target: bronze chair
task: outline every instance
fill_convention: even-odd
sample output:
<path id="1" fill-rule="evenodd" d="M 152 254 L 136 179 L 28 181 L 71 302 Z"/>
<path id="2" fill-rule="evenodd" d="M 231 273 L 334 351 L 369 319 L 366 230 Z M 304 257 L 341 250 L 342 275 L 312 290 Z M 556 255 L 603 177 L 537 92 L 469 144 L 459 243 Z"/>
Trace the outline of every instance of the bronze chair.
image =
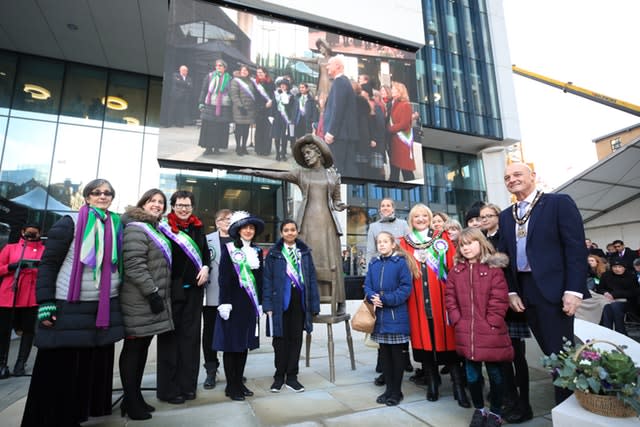
<path id="1" fill-rule="evenodd" d="M 320 314 L 313 317 L 313 323 L 327 324 L 327 342 L 329 361 L 330 382 L 335 383 L 335 367 L 334 344 L 332 325 L 338 323 L 345 321 L 346 338 L 350 357 L 352 371 L 356 369 L 350 323 L 350 314 L 345 312 L 339 312 L 334 290 L 335 282 L 333 282 L 331 296 L 320 296 L 320 303 L 330 303 L 331 307 L 331 314 Z M 310 367 L 310 358 L 311 334 L 306 333 L 306 367 Z"/>

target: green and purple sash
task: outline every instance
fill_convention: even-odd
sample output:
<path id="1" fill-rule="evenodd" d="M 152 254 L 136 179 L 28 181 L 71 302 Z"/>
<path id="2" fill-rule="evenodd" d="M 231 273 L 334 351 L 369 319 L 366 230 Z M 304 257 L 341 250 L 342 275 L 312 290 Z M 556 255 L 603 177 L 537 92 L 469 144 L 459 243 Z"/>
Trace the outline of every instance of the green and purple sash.
<path id="1" fill-rule="evenodd" d="M 255 96 L 253 92 L 250 88 L 249 86 L 243 79 L 239 78 L 234 78 L 234 79 L 238 84 L 241 90 L 251 97 L 252 100 L 255 100 Z"/>
<path id="2" fill-rule="evenodd" d="M 409 130 L 407 131 L 403 131 L 401 130 L 397 132 L 395 133 L 405 146 L 406 145 L 409 149 L 410 159 L 413 159 L 413 145 L 414 141 L 413 132 L 413 128 L 409 128 Z M 393 121 L 390 117 L 390 124 L 393 125 Z"/>
<path id="3" fill-rule="evenodd" d="M 172 258 L 171 245 L 170 241 L 164 234 L 160 232 L 154 227 L 151 224 L 142 222 L 131 222 L 126 226 L 132 225 L 141 228 L 147 235 L 151 240 L 161 251 L 170 269 L 171 268 L 172 262 Z"/>
<path id="4" fill-rule="evenodd" d="M 248 263 L 245 255 L 241 248 L 236 248 L 233 242 L 228 242 L 226 246 L 228 250 L 234 267 L 239 280 L 240 285 L 245 291 L 253 304 L 256 316 L 256 317 L 260 317 L 258 294 L 257 296 L 256 282 L 255 278 Z"/>
<path id="5" fill-rule="evenodd" d="M 191 261 L 199 272 L 203 266 L 202 259 L 202 255 L 200 249 L 190 236 L 186 232 L 180 231 L 176 234 L 172 232 L 170 225 L 165 220 L 158 223 L 158 229 L 168 238 L 178 245 Z"/>

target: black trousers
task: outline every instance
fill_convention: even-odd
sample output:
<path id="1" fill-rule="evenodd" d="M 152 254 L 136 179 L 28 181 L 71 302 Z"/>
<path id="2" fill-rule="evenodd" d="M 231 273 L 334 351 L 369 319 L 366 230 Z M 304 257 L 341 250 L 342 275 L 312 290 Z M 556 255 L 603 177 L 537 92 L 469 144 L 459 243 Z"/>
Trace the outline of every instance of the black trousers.
<path id="1" fill-rule="evenodd" d="M 280 337 L 273 337 L 272 343 L 275 357 L 274 362 L 276 371 L 273 379 L 285 380 L 285 374 L 287 379 L 296 379 L 299 371 L 299 361 L 303 338 L 304 320 L 304 315 L 300 293 L 297 289 L 291 288 L 291 300 L 288 308 L 283 314 L 283 335 Z"/>
<path id="2" fill-rule="evenodd" d="M 248 351 L 243 352 L 223 352 L 223 358 L 224 368 L 227 384 L 224 392 L 229 396 L 243 396 L 243 377 L 247 359 Z"/>
<path id="3" fill-rule="evenodd" d="M 123 389 L 125 405 L 132 411 L 137 411 L 145 410 L 141 392 L 141 383 L 147 359 L 149 346 L 154 336 L 148 336 L 146 337 L 128 338 L 124 340 L 123 347 L 120 355 L 119 362 L 120 376 Z"/>
<path id="4" fill-rule="evenodd" d="M 385 394 L 396 399 L 400 399 L 402 395 L 401 389 L 401 385 L 403 377 L 405 364 L 405 357 L 403 354 L 404 344 L 380 344 L 380 349 L 383 362 L 383 372 L 386 384 L 386 389 Z"/>
<path id="5" fill-rule="evenodd" d="M 199 370 L 202 301 L 203 295 L 202 288 L 192 286 L 184 290 L 185 300 L 172 302 L 172 312 L 175 330 L 158 335 L 157 350 L 157 397 L 161 400 L 168 400 L 185 393 L 195 393 L 197 388 L 197 382 Z"/>
<path id="6" fill-rule="evenodd" d="M 518 280 L 522 293 L 523 302 L 526 308 L 526 317 L 530 328 L 543 353 L 548 356 L 552 353 L 559 354 L 563 347 L 563 336 L 572 341 L 574 340 L 574 317 L 566 315 L 562 310 L 562 302 L 550 303 L 543 297 L 539 290 L 531 273 L 518 273 Z M 557 405 L 571 395 L 571 390 L 555 387 L 555 398 Z"/>
<path id="7" fill-rule="evenodd" d="M 217 352 L 213 350 L 213 338 L 217 316 L 217 310 L 218 306 L 203 306 L 202 311 L 203 324 L 202 341 L 202 346 L 204 361 L 204 366 L 207 372 L 216 370 L 220 364 L 217 356 Z"/>
<path id="8" fill-rule="evenodd" d="M 234 133 L 236 145 L 236 153 L 246 150 L 250 124 L 236 124 L 235 127 Z"/>
<path id="9" fill-rule="evenodd" d="M 390 172 L 389 181 L 397 181 L 399 180 L 400 172 L 402 172 L 403 180 L 404 181 L 410 181 L 416 178 L 415 177 L 415 176 L 413 171 L 412 171 L 401 169 L 395 166 L 391 165 L 390 168 Z"/>
<path id="10" fill-rule="evenodd" d="M 13 309 L 6 307 L 0 307 L 0 364 L 3 355 L 8 353 L 10 344 L 11 332 L 12 328 L 18 331 L 22 331 L 23 336 L 34 335 L 38 307 L 17 307 Z M 13 319 L 11 319 L 13 311 Z"/>
<path id="11" fill-rule="evenodd" d="M 35 362 L 21 426 L 26 427 L 62 427 L 73 426 L 87 420 L 89 416 L 102 416 L 111 414 L 111 409 L 114 351 L 114 344 L 101 347 L 89 348 L 71 348 L 39 349 Z"/>

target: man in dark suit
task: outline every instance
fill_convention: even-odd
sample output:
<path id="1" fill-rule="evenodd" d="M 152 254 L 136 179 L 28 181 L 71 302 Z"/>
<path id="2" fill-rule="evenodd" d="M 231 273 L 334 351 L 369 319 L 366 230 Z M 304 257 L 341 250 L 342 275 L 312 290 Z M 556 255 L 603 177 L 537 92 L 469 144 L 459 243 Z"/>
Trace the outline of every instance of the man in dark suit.
<path id="1" fill-rule="evenodd" d="M 501 212 L 499 220 L 500 238 L 499 249 L 509 255 L 510 263 L 506 272 L 509 289 L 510 307 L 517 312 L 525 312 L 529 326 L 544 354 L 558 353 L 562 350 L 564 337 L 572 341 L 574 337 L 574 314 L 585 296 L 589 295 L 586 285 L 587 271 L 585 237 L 582 219 L 576 205 L 567 194 L 544 194 L 536 190 L 535 173 L 525 163 L 514 163 L 507 167 L 504 177 L 506 187 L 517 199 L 517 203 Z M 560 403 L 570 395 L 570 391 L 556 387 L 555 392 L 556 403 Z"/>
<path id="2" fill-rule="evenodd" d="M 190 117 L 189 102 L 192 96 L 193 83 L 191 78 L 188 74 L 189 71 L 187 66 L 183 65 L 179 67 L 179 71 L 174 73 L 172 79 L 173 85 L 172 90 L 172 94 L 169 105 L 169 125 L 172 126 L 182 127 L 186 124 L 190 124 Z"/>
<path id="3" fill-rule="evenodd" d="M 333 80 L 325 106 L 323 117 L 324 140 L 328 144 L 333 156 L 335 166 L 339 173 L 344 176 L 357 177 L 357 170 L 355 166 L 355 151 L 359 136 L 357 122 L 356 96 L 349 79 L 344 74 L 344 65 L 343 58 L 339 55 L 330 58 L 327 65 L 327 72 L 329 76 Z"/>
<path id="4" fill-rule="evenodd" d="M 295 97 L 295 102 L 292 115 L 293 117 L 295 128 L 295 140 L 309 133 L 312 133 L 317 123 L 319 114 L 315 101 L 309 91 L 308 84 L 303 82 L 298 85 L 299 92 Z"/>
<path id="5" fill-rule="evenodd" d="M 632 250 L 624 245 L 624 242 L 621 240 L 615 240 L 612 242 L 615 252 L 614 257 L 620 258 L 627 271 L 633 271 L 633 262 L 637 257 L 637 252 Z"/>

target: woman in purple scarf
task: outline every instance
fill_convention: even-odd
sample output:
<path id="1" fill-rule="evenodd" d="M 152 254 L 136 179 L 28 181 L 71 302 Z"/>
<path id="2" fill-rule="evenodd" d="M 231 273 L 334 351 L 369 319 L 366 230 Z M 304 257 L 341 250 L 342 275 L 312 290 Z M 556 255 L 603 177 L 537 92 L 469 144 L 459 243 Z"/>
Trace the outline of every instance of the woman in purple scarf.
<path id="1" fill-rule="evenodd" d="M 49 231 L 47 244 L 41 260 L 36 286 L 36 296 L 38 304 L 38 321 L 35 345 L 38 350 L 21 426 L 75 426 L 93 416 L 103 416 L 111 413 L 111 404 L 114 350 L 114 343 L 123 338 L 124 330 L 118 295 L 121 278 L 121 255 L 122 229 L 119 216 L 108 210 L 116 194 L 109 182 L 103 179 L 96 179 L 86 185 L 82 193 L 86 203 L 79 211 L 77 217 L 65 216 L 53 225 Z"/>
<path id="2" fill-rule="evenodd" d="M 202 123 L 198 146 L 205 148 L 204 155 L 218 154 L 220 149 L 227 149 L 229 140 L 229 125 L 232 120 L 232 104 L 230 94 L 230 89 L 232 76 L 226 72 L 227 66 L 226 62 L 221 59 L 215 61 L 215 70 L 207 74 L 204 79 L 200 97 L 200 107 Z"/>

